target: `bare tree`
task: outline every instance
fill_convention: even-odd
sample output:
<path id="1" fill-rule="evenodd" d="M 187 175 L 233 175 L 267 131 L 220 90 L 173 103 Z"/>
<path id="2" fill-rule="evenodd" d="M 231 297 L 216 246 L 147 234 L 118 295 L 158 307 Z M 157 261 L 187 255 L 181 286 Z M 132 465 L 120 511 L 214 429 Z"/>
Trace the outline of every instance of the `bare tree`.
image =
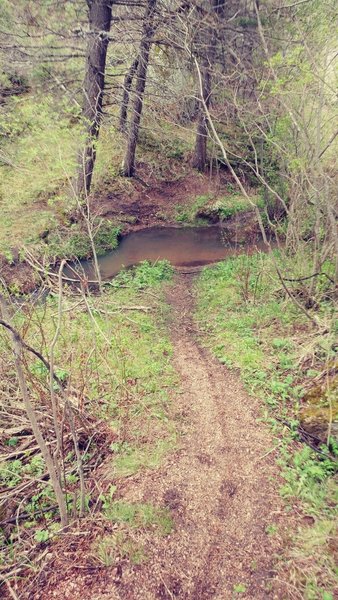
<path id="1" fill-rule="evenodd" d="M 202 86 L 200 92 L 203 101 L 200 105 L 199 109 L 197 126 L 195 142 L 194 153 L 192 161 L 192 166 L 201 172 L 205 170 L 207 162 L 207 152 L 208 130 L 208 123 L 205 112 L 204 105 L 209 109 L 211 97 L 212 79 L 210 66 L 208 60 L 204 60 L 201 69 L 201 74 Z"/>
<path id="2" fill-rule="evenodd" d="M 119 119 L 119 128 L 121 132 L 125 132 L 127 124 L 127 117 L 129 101 L 133 80 L 138 67 L 139 62 L 139 58 L 137 56 L 132 63 L 129 69 L 124 78 L 122 99 L 121 103 Z"/>
<path id="3" fill-rule="evenodd" d="M 143 106 L 143 100 L 146 83 L 147 72 L 150 52 L 154 30 L 154 19 L 156 7 L 156 0 L 147 0 L 142 31 L 142 37 L 139 50 L 138 61 L 136 76 L 135 95 L 131 114 L 126 153 L 123 164 L 123 175 L 127 177 L 133 177 L 135 170 L 135 156 L 138 139 L 140 123 Z"/>
<path id="4" fill-rule="evenodd" d="M 104 90 L 106 59 L 109 40 L 109 33 L 111 24 L 113 0 L 87 0 L 89 15 L 89 34 L 87 50 L 86 69 L 83 87 L 83 107 L 82 111 L 85 129 L 85 140 L 84 147 L 79 157 L 79 170 L 77 184 L 77 195 L 81 197 L 89 193 L 91 184 L 96 155 L 96 142 L 99 134 L 102 112 Z"/>

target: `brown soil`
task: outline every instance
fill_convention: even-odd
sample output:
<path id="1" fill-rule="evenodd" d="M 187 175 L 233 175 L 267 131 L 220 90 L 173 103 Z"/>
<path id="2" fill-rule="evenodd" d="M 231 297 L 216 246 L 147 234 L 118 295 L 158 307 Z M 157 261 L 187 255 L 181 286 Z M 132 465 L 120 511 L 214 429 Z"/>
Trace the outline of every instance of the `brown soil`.
<path id="1" fill-rule="evenodd" d="M 123 222 L 127 214 L 131 223 L 125 222 L 125 231 L 136 230 L 141 227 L 159 225 L 164 222 L 175 221 L 175 206 L 188 206 L 193 203 L 197 196 L 223 193 L 227 182 L 226 178 L 221 179 L 217 176 L 211 178 L 207 175 L 200 174 L 193 170 L 177 169 L 177 165 L 173 162 L 171 171 L 169 166 L 161 178 L 152 172 L 150 164 L 138 164 L 137 178 L 129 180 L 121 179 L 117 180 L 116 187 L 112 190 L 112 181 L 108 182 L 107 191 L 102 184 L 99 190 L 93 193 L 91 204 L 92 212 L 104 217 L 112 219 L 119 219 Z"/>
<path id="2" fill-rule="evenodd" d="M 82 543 L 74 538 L 68 553 L 52 552 L 49 557 L 44 589 L 29 598 L 45 600 L 56 598 L 71 598 L 75 600 L 169 600 L 177 598 L 183 600 L 226 600 L 238 597 L 248 600 L 288 597 L 277 590 L 274 569 L 281 544 L 280 537 L 268 535 L 267 527 L 272 524 L 283 527 L 281 499 L 278 494 L 278 475 L 271 450 L 273 441 L 267 427 L 259 419 L 259 403 L 246 393 L 237 375 L 221 365 L 198 341 L 198 333 L 192 320 L 193 297 L 192 286 L 193 275 L 176 275 L 175 284 L 168 291 L 168 301 L 172 307 L 170 327 L 174 349 L 174 362 L 181 379 L 181 391 L 173 400 L 175 414 L 182 427 L 179 445 L 156 471 L 143 472 L 125 480 L 122 499 L 129 502 L 149 502 L 170 509 L 175 528 L 166 538 L 149 532 L 143 534 L 147 561 L 137 566 L 123 558 L 117 566 L 108 568 L 95 567 L 87 552 L 89 543 L 84 536 Z M 243 584 L 242 593 L 236 593 L 235 585 Z M 100 528 L 95 524 L 97 536 Z"/>
<path id="3" fill-rule="evenodd" d="M 19 261 L 18 257 L 14 258 L 14 264 L 8 262 L 6 258 L 0 255 L 0 272 L 2 280 L 7 284 L 14 293 L 18 291 L 23 294 L 30 293 L 36 289 L 38 280 L 37 275 L 28 263 Z"/>
<path id="4" fill-rule="evenodd" d="M 227 186 L 232 180 L 227 171 L 211 175 L 199 173 L 187 167 L 182 170 L 182 165 L 177 172 L 177 161 L 173 161 L 165 170 L 163 175 L 160 179 L 152 171 L 149 164 L 139 163 L 138 168 L 138 176 L 132 180 L 117 180 L 117 189 L 112 190 L 112 183 L 109 182 L 107 191 L 103 188 L 93 194 L 91 204 L 92 213 L 116 221 L 121 221 L 124 234 L 147 227 L 172 224 L 178 226 L 177 217 L 177 206 L 189 208 L 199 196 L 213 197 L 230 195 Z M 249 211 L 232 217 L 228 223 L 230 231 L 235 230 L 237 240 L 240 231 L 245 240 L 249 238 L 251 234 L 259 231 L 253 212 Z M 123 188 L 118 186 L 129 182 L 128 186 Z M 215 222 L 214 218 L 206 218 L 207 221 Z"/>

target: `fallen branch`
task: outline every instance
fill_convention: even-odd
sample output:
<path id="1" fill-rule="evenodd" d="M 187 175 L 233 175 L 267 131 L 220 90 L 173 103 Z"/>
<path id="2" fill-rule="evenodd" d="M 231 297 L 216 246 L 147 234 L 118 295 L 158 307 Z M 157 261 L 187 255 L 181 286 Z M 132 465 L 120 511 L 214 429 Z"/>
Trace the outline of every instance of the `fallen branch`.
<path id="1" fill-rule="evenodd" d="M 16 594 L 10 584 L 10 583 L 7 578 L 3 578 L 3 580 L 7 587 L 10 595 L 14 600 L 19 600 L 18 596 Z"/>
<path id="2" fill-rule="evenodd" d="M 128 310 L 133 311 L 140 311 L 147 312 L 153 310 L 153 307 L 143 306 L 139 306 L 134 305 L 136 306 L 115 306 L 117 307 L 110 311 L 105 310 L 95 307 L 91 308 L 94 313 L 97 312 L 103 314 L 113 314 L 123 310 L 128 311 Z"/>
<path id="3" fill-rule="evenodd" d="M 17 522 L 18 521 L 25 520 L 25 519 L 34 517 L 40 514 L 47 513 L 45 512 L 53 511 L 58 509 L 58 504 L 46 507 L 45 507 L 36 511 L 32 513 L 22 513 L 13 517 L 0 521 L 0 526 Z"/>
<path id="4" fill-rule="evenodd" d="M 327 273 L 323 272 L 318 272 L 309 276 L 298 278 L 287 278 L 283 277 L 284 282 L 285 281 L 292 282 L 299 282 L 308 280 L 321 275 L 326 276 L 329 281 L 333 284 L 334 284 L 334 281 Z"/>

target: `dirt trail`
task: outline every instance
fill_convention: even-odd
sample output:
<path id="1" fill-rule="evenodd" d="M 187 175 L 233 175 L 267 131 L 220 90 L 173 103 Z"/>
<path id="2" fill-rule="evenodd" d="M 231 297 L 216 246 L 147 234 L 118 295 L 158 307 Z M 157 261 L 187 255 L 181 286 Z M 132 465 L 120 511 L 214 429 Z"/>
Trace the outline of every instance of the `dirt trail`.
<path id="1" fill-rule="evenodd" d="M 180 275 L 176 276 L 175 283 L 168 292 L 168 301 L 172 308 L 170 327 L 174 349 L 174 364 L 181 378 L 181 393 L 177 395 L 175 411 L 183 420 L 183 435 L 178 448 L 158 471 L 150 471 L 132 478 L 125 490 L 124 499 L 131 502 L 152 502 L 161 506 L 166 505 L 172 512 L 175 528 L 169 537 L 149 537 L 146 552 L 149 560 L 138 566 L 123 564 L 114 580 L 111 574 L 91 588 L 89 597 L 93 600 L 173 600 L 226 600 L 236 598 L 255 600 L 283 597 L 271 591 L 274 558 L 279 549 L 277 539 L 266 532 L 267 526 L 278 522 L 281 511 L 275 478 L 276 468 L 271 454 L 266 455 L 273 444 L 267 427 L 257 420 L 259 415 L 257 402 L 246 393 L 236 374 L 231 373 L 200 346 L 192 319 L 193 303 L 191 288 L 192 276 Z M 84 589 L 81 598 L 88 598 Z M 72 596 L 77 598 L 77 589 Z"/>

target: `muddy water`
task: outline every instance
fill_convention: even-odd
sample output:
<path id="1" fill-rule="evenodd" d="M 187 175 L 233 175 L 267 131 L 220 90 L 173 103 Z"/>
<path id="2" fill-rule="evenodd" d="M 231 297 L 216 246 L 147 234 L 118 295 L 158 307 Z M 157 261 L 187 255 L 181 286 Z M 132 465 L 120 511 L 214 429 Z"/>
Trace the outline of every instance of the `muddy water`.
<path id="1" fill-rule="evenodd" d="M 163 259 L 169 260 L 172 265 L 178 267 L 196 267 L 216 262 L 224 259 L 229 256 L 245 252 L 252 253 L 266 248 L 261 240 L 243 245 L 228 241 L 221 227 L 217 226 L 209 227 L 187 227 L 183 228 L 165 227 L 155 227 L 131 233 L 123 237 L 117 249 L 98 259 L 102 278 L 106 280 L 111 278 L 124 268 L 134 266 L 145 260 L 154 262 Z M 89 280 L 96 280 L 95 273 L 92 261 L 81 262 L 81 266 Z"/>

